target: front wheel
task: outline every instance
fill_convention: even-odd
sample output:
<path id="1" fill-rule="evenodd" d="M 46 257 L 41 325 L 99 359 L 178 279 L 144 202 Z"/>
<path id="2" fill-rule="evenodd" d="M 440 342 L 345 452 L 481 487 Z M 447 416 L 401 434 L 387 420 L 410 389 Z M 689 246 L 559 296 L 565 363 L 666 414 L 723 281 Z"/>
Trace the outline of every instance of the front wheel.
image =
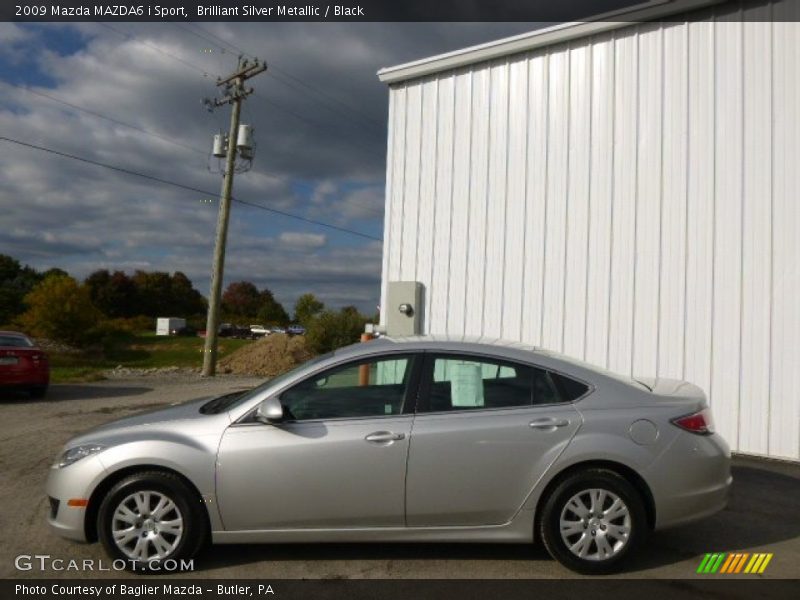
<path id="1" fill-rule="evenodd" d="M 125 478 L 113 486 L 102 502 L 98 515 L 98 535 L 105 549 L 112 558 L 124 560 L 129 569 L 137 571 L 149 571 L 169 559 L 186 560 L 193 558 L 201 548 L 207 536 L 208 526 L 204 510 L 194 492 L 178 477 L 172 474 L 157 471 L 137 473 Z"/>
<path id="2" fill-rule="evenodd" d="M 545 501 L 540 522 L 540 535 L 549 553 L 564 566 L 582 574 L 602 574 L 616 571 L 627 558 L 643 540 L 647 533 L 647 522 L 644 504 L 638 491 L 625 479 L 613 471 L 602 469 L 589 469 L 569 476 L 559 483 Z"/>

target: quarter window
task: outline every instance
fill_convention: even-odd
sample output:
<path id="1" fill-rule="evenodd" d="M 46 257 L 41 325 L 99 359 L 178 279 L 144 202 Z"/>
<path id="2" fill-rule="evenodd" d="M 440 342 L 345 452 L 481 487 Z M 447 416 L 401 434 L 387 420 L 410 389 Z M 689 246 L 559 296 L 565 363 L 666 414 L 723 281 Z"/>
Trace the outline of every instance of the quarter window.
<path id="1" fill-rule="evenodd" d="M 587 385 L 559 374 L 551 374 L 560 388 L 563 396 L 566 401 L 573 401 L 584 395 L 589 389 Z"/>
<path id="2" fill-rule="evenodd" d="M 283 393 L 280 399 L 288 419 L 299 420 L 371 417 L 402 414 L 412 361 L 407 357 L 399 357 L 361 361 L 334 368 L 303 381 Z"/>

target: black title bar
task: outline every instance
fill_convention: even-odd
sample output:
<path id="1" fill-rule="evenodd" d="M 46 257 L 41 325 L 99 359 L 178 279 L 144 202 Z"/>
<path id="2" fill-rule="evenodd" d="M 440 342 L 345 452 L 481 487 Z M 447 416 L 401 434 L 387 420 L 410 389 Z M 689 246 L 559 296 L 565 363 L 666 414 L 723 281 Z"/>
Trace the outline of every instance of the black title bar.
<path id="1" fill-rule="evenodd" d="M 300 0 L 295 3 L 276 0 L 135 0 L 102 2 L 82 0 L 13 0 L 0 9 L 0 19 L 5 21 L 32 22 L 107 21 L 148 22 L 169 21 L 250 21 L 273 22 L 305 21 L 396 22 L 520 22 L 555 23 L 586 20 L 601 14 L 621 12 L 613 21 L 640 20 L 637 12 L 630 12 L 631 8 L 699 7 L 731 3 L 712 0 L 576 0 L 360 0 L 332 2 L 315 0 Z"/>

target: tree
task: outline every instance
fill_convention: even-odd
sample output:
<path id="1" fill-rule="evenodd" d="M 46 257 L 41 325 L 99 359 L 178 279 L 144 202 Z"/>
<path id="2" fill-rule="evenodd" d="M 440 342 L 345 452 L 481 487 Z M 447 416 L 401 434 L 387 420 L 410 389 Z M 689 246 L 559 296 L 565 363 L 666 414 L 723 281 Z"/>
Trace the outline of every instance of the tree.
<path id="1" fill-rule="evenodd" d="M 206 302 L 202 295 L 194 288 L 192 282 L 184 273 L 177 271 L 172 275 L 171 284 L 172 303 L 178 313 L 182 315 L 197 315 L 205 312 L 206 308 Z"/>
<path id="2" fill-rule="evenodd" d="M 346 307 L 338 311 L 326 310 L 313 319 L 307 327 L 306 340 L 308 347 L 316 353 L 324 353 L 332 351 L 340 347 L 352 344 L 358 341 L 368 319 L 353 307 Z"/>
<path id="3" fill-rule="evenodd" d="M 311 320 L 324 310 L 324 303 L 317 299 L 313 293 L 306 293 L 299 297 L 295 303 L 294 312 L 294 320 L 298 323 L 306 327 L 310 324 Z"/>
<path id="4" fill-rule="evenodd" d="M 92 304 L 89 289 L 86 285 L 81 285 L 72 277 L 55 273 L 39 282 L 24 299 L 27 309 L 19 318 L 22 325 L 31 335 L 68 343 L 80 345 L 90 339 L 91 331 L 102 317 L 99 310 Z"/>
<path id="5" fill-rule="evenodd" d="M 116 271 L 111 275 L 105 268 L 94 272 L 87 277 L 85 283 L 88 288 L 93 304 L 106 316 L 112 318 L 134 317 L 140 314 L 140 306 L 137 296 L 137 290 L 133 281 L 123 271 Z"/>
<path id="6" fill-rule="evenodd" d="M 248 281 L 240 281 L 229 284 L 225 290 L 221 298 L 223 312 L 228 315 L 235 318 L 254 319 L 257 317 L 262 302 L 258 290 L 254 284 Z"/>
<path id="7" fill-rule="evenodd" d="M 21 266 L 19 262 L 11 256 L 0 254 L 0 325 L 8 324 L 25 311 L 24 298 L 43 277 L 40 273 L 28 266 Z"/>
<path id="8" fill-rule="evenodd" d="M 289 316 L 282 304 L 275 299 L 273 294 L 269 289 L 265 288 L 259 293 L 259 308 L 257 313 L 257 317 L 263 324 L 278 325 L 282 326 L 288 324 L 289 320 Z"/>
<path id="9" fill-rule="evenodd" d="M 168 273 L 158 271 L 148 272 L 137 270 L 133 275 L 132 280 L 136 288 L 136 295 L 139 314 L 152 317 L 167 316 L 172 316 L 176 309 L 173 302 L 172 279 Z"/>

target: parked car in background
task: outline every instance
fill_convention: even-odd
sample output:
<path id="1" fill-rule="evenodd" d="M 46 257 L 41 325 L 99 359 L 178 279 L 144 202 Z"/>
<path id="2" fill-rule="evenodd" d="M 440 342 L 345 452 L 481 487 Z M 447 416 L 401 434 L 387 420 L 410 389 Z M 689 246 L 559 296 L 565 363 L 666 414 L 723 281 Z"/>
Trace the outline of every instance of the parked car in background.
<path id="1" fill-rule="evenodd" d="M 381 340 L 350 346 L 316 358 L 251 390 L 177 405 L 108 423 L 68 441 L 49 472 L 49 524 L 57 534 L 80 541 L 99 539 L 112 557 L 134 563 L 137 572 L 157 560 L 191 558 L 209 538 L 215 543 L 348 542 L 541 542 L 560 563 L 581 573 L 605 573 L 620 569 L 627 558 L 642 551 L 649 532 L 701 519 L 724 508 L 731 483 L 729 447 L 715 430 L 706 396 L 699 387 L 678 380 L 627 378 L 564 356 L 517 343 L 436 336 Z"/>
<path id="2" fill-rule="evenodd" d="M 269 330 L 271 334 L 283 334 L 287 333 L 286 329 L 282 327 L 276 326 L 272 326 Z"/>
<path id="3" fill-rule="evenodd" d="M 263 337 L 270 334 L 270 330 L 264 326 L 259 324 L 252 324 L 248 327 L 253 338 Z"/>
<path id="4" fill-rule="evenodd" d="M 306 332 L 306 328 L 300 325 L 291 325 L 286 328 L 286 333 L 289 335 L 304 335 Z"/>
<path id="5" fill-rule="evenodd" d="M 47 355 L 22 333 L 7 331 L 0 331 L 0 389 L 11 389 L 27 391 L 34 398 L 42 398 L 46 393 L 49 385 L 50 375 L 50 369 Z"/>
<path id="6" fill-rule="evenodd" d="M 222 323 L 219 328 L 218 335 L 220 337 L 239 338 L 246 339 L 251 337 L 251 332 L 249 328 L 243 327 L 229 323 Z"/>
<path id="7" fill-rule="evenodd" d="M 176 336 L 191 337 L 195 337 L 198 335 L 198 331 L 194 328 L 188 325 L 183 327 L 171 330 L 169 335 Z"/>

